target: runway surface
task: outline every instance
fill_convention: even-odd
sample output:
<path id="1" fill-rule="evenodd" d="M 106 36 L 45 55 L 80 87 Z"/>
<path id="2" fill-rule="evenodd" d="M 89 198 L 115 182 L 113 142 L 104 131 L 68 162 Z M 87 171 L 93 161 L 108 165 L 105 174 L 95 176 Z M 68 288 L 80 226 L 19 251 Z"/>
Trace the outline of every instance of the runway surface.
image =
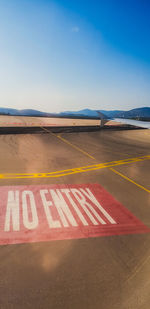
<path id="1" fill-rule="evenodd" d="M 0 277 L 0 308 L 31 308 L 41 309 L 45 308 L 86 309 L 114 309 L 118 308 L 125 309 L 149 309 L 150 299 L 150 233 L 145 227 L 150 227 L 150 131 L 145 129 L 139 130 L 102 130 L 95 132 L 53 133 L 46 129 L 41 128 L 41 132 L 36 134 L 12 134 L 0 135 L 0 174 L 1 214 Z M 59 192 L 65 188 L 69 190 L 76 189 L 78 193 L 74 199 L 77 204 L 79 191 L 84 193 L 84 200 L 89 187 L 92 193 L 115 222 L 115 223 L 101 211 L 102 217 L 106 224 L 103 230 L 95 228 L 94 221 L 88 225 L 88 233 L 84 224 L 75 227 L 77 220 L 68 222 L 69 230 L 64 225 L 60 232 L 52 232 L 50 240 L 45 232 L 44 217 L 40 233 L 36 229 L 36 220 L 40 220 L 42 204 L 40 203 L 38 190 L 50 190 L 53 197 L 53 190 L 57 189 Z M 27 190 L 33 192 L 36 203 L 38 217 L 31 221 L 31 213 L 25 214 L 25 208 L 18 214 L 18 221 L 14 221 L 16 216 L 9 217 L 12 205 L 12 199 L 3 212 L 2 210 L 9 191 L 14 192 L 13 198 L 17 200 L 17 192 L 20 199 Z M 78 208 L 82 213 L 82 222 L 90 220 L 78 204 Z M 58 229 L 62 218 L 61 214 L 57 220 Z M 2 217 L 5 221 L 5 231 L 2 232 L 3 224 Z M 55 205 L 58 211 L 58 203 L 55 197 Z M 10 244 L 6 235 L 11 235 Z M 114 225 L 109 233 L 110 224 Z M 51 208 L 45 202 L 44 207 Z M 35 226 L 27 226 L 32 222 Z M 83 204 L 81 198 L 79 204 Z M 91 202 L 95 210 L 94 202 Z M 97 223 L 99 217 L 97 212 Z"/>
<path id="2" fill-rule="evenodd" d="M 24 116 L 20 116 L 0 115 L 0 128 L 11 127 L 37 127 L 41 126 L 50 127 L 54 127 L 81 126 L 100 126 L 100 120 L 98 119 L 91 119 L 69 118 L 63 118 L 51 117 L 53 118 L 47 117 L 38 117 Z"/>

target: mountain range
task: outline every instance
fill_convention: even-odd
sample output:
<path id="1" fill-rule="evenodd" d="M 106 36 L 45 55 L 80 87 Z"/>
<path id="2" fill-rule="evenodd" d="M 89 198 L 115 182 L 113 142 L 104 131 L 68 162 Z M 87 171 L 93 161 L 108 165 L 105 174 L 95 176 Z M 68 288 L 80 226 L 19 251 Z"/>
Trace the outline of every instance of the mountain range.
<path id="1" fill-rule="evenodd" d="M 104 117 L 105 118 L 130 118 L 128 119 L 135 118 L 150 118 L 150 107 L 141 107 L 143 108 L 138 108 L 127 111 L 119 110 L 109 110 L 111 111 L 103 110 L 96 110 L 86 109 L 75 112 L 71 112 L 69 111 L 61 113 L 63 115 L 77 115 L 82 116 L 80 115 L 91 117 L 97 117 L 100 112 Z"/>
<path id="2" fill-rule="evenodd" d="M 79 117 L 92 118 L 99 118 L 99 117 L 107 119 L 116 118 L 138 119 L 150 119 L 150 107 L 140 107 L 142 108 L 138 108 L 127 111 L 119 110 L 109 110 L 111 111 L 105 110 L 97 110 L 85 109 L 77 111 L 67 111 L 59 113 L 50 113 L 42 112 L 37 110 L 29 109 L 20 110 L 9 108 L 0 108 L 0 114 L 3 115 L 25 116 L 40 117 L 74 117 L 81 118 Z"/>

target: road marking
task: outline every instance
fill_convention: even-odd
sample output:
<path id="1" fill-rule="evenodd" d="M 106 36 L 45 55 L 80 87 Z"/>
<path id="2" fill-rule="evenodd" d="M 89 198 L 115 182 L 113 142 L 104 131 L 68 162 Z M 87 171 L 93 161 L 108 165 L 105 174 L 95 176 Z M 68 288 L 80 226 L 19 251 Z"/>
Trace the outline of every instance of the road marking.
<path id="1" fill-rule="evenodd" d="M 146 265 L 148 261 L 149 263 L 150 256 L 150 255 L 145 259 L 144 260 L 142 263 L 139 263 L 141 264 L 134 268 L 136 269 L 133 269 L 133 273 L 127 278 L 126 282 L 131 281 L 142 269 L 145 265 L 145 263 Z"/>
<path id="2" fill-rule="evenodd" d="M 11 179 L 30 178 L 53 178 L 65 176 L 73 174 L 75 174 L 87 172 L 101 169 L 106 168 L 108 168 L 121 165 L 136 163 L 141 161 L 148 160 L 150 159 L 150 155 L 148 155 L 146 156 L 138 157 L 134 158 L 130 158 L 122 160 L 115 161 L 103 163 L 81 167 L 69 169 L 58 171 L 51 172 L 29 173 L 8 173 L 0 174 L 0 179 Z"/>
<path id="3" fill-rule="evenodd" d="M 143 190 L 149 193 L 150 193 L 150 190 L 147 189 L 143 186 L 135 182 L 131 179 L 119 172 L 112 168 L 109 169 L 123 178 L 137 186 Z"/>
<path id="4" fill-rule="evenodd" d="M 52 132 L 45 128 L 41 126 L 40 126 L 43 130 L 49 133 L 53 133 Z"/>
<path id="5" fill-rule="evenodd" d="M 150 229 L 146 226 L 126 209 L 123 205 L 114 199 L 103 187 L 98 184 L 92 184 L 62 185 L 9 186 L 0 187 L 1 204 L 0 219 L 0 245 L 8 244 L 23 243 L 55 240 L 83 238 L 106 236 L 113 235 L 144 233 L 150 232 Z"/>
<path id="6" fill-rule="evenodd" d="M 95 158 L 88 153 L 83 150 L 77 146 L 71 143 L 67 140 L 64 138 L 60 136 L 62 135 L 57 135 L 51 132 L 47 129 L 43 127 L 40 127 L 47 132 L 51 133 L 53 135 L 62 141 L 78 151 L 94 160 L 97 160 Z"/>
<path id="7" fill-rule="evenodd" d="M 94 160 L 96 160 L 94 157 L 85 151 L 83 150 L 79 147 L 71 143 L 67 140 L 59 135 L 56 135 L 56 137 L 62 141 L 70 146 L 83 154 Z"/>
<path id="8" fill-rule="evenodd" d="M 62 138 L 64 142 L 64 139 L 66 143 L 75 148 L 79 151 L 86 155 L 87 155 L 91 158 L 95 160 L 96 160 L 96 158 L 92 156 L 88 153 L 82 150 L 80 150 L 82 149 L 72 144 L 65 139 L 61 137 L 61 133 L 60 135 L 57 135 L 52 132 L 51 132 L 47 129 L 41 126 L 42 129 L 49 133 L 50 133 L 55 136 L 61 139 L 62 141 Z M 123 153 L 117 152 L 113 150 L 113 153 L 123 155 L 130 157 L 131 155 Z M 112 151 L 107 149 L 107 148 L 103 150 L 106 152 L 108 152 L 112 153 Z"/>

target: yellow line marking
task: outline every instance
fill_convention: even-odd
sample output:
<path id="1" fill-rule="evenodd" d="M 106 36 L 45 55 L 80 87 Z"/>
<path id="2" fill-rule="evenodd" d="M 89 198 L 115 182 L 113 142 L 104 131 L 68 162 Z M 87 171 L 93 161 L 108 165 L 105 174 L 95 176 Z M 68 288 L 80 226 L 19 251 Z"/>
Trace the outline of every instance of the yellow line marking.
<path id="1" fill-rule="evenodd" d="M 63 138 L 61 136 L 62 133 L 58 135 L 57 135 L 45 128 L 41 126 L 42 129 L 58 138 L 62 140 L 66 143 L 70 145 L 71 146 L 84 154 L 89 156 L 91 158 L 95 160 L 97 159 L 95 158 L 88 153 L 84 151 L 80 148 L 70 143 L 70 142 Z M 113 150 L 113 153 L 116 154 L 124 155 L 130 157 L 130 155 L 128 154 L 117 152 Z M 103 150 L 106 152 L 112 153 L 112 151 L 106 148 L 106 149 Z"/>
<path id="2" fill-rule="evenodd" d="M 131 276 L 128 277 L 126 281 L 127 282 L 133 279 L 140 271 L 145 265 L 149 260 L 150 258 L 150 254 L 141 264 L 134 268 L 136 269 L 133 270 L 133 274 L 132 272 Z"/>
<path id="3" fill-rule="evenodd" d="M 59 135 L 56 135 L 57 137 L 58 138 L 62 141 L 70 146 L 80 152 L 94 160 L 96 160 L 93 156 L 83 150 L 79 147 L 71 143 L 67 140 Z"/>
<path id="4" fill-rule="evenodd" d="M 93 156 L 83 150 L 79 147 L 71 143 L 67 140 L 64 138 L 60 136 L 62 135 L 57 135 L 51 132 L 45 128 L 44 127 L 40 127 L 47 132 L 51 133 L 53 135 L 62 141 L 78 151 L 89 157 L 94 160 L 96 160 Z"/>
<path id="5" fill-rule="evenodd" d="M 144 156 L 135 158 L 127 159 L 116 161 L 109 162 L 92 165 L 81 167 L 63 170 L 59 171 L 52 172 L 46 173 L 48 172 L 32 173 L 10 173 L 0 174 L 0 179 L 9 179 L 28 178 L 45 178 L 60 177 L 69 175 L 74 174 L 80 173 L 97 170 L 105 168 L 108 168 L 120 165 L 129 164 L 138 162 L 150 159 L 150 155 L 146 155 L 148 156 Z"/>
<path id="6" fill-rule="evenodd" d="M 41 126 L 42 129 L 49 133 L 51 133 L 49 130 Z"/>
<path id="7" fill-rule="evenodd" d="M 137 186 L 147 192 L 150 193 L 150 190 L 147 189 L 141 185 L 135 182 L 131 179 L 119 172 L 112 168 L 109 169 L 123 178 Z"/>

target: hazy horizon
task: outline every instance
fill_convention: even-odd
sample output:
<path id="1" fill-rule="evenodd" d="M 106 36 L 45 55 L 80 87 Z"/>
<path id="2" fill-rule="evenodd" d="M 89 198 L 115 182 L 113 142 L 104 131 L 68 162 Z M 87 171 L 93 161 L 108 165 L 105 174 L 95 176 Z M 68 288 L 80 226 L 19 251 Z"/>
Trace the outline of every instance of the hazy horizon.
<path id="1" fill-rule="evenodd" d="M 59 112 L 44 111 L 44 110 L 28 108 L 29 109 L 13 108 L 19 111 L 26 110 L 33 110 L 41 112 L 50 113 L 59 113 L 63 112 L 61 113 L 66 112 L 77 112 L 85 110 L 97 111 L 101 110 L 108 111 L 116 111 L 114 110 L 121 111 L 129 111 L 133 109 L 128 109 L 129 110 L 123 109 L 97 109 L 87 108 L 75 110 L 76 109 L 72 110 L 74 109 L 67 110 L 63 110 Z M 12 109 L 12 107 L 4 107 L 0 106 L 0 109 Z M 138 108 L 147 108 L 146 106 L 140 106 L 142 107 L 137 107 Z M 135 107 L 134 109 L 136 109 L 136 107 Z M 149 106 L 148 109 L 149 108 L 150 108 Z"/>

